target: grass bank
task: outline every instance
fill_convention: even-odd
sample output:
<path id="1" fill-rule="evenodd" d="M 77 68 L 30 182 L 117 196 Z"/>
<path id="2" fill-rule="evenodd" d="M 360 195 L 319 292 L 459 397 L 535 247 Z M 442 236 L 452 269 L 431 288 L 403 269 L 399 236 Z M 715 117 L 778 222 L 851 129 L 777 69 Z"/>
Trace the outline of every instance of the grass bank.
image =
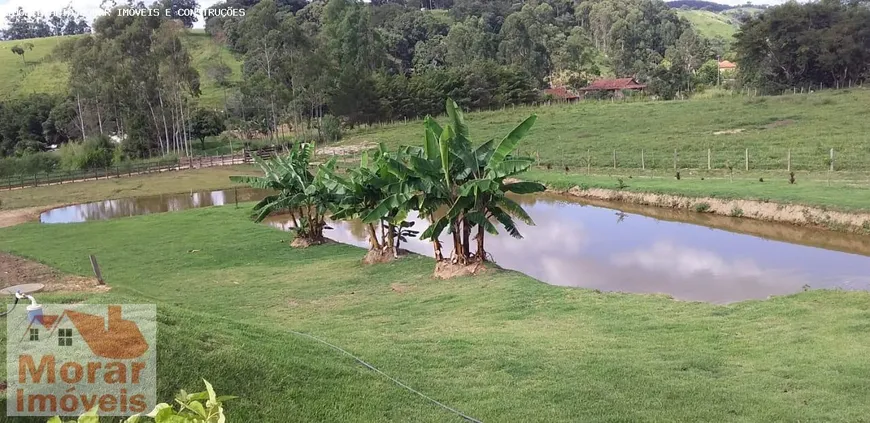
<path id="1" fill-rule="evenodd" d="M 707 169 L 709 163 L 712 169 L 723 170 L 729 162 L 738 173 L 745 172 L 747 149 L 750 171 L 787 170 L 790 153 L 791 169 L 797 171 L 827 171 L 830 167 L 830 149 L 834 149 L 834 171 L 870 172 L 870 129 L 864 115 L 870 104 L 870 89 L 854 89 L 772 97 L 747 97 L 741 96 L 661 102 L 587 102 L 470 113 L 466 116 L 475 141 L 482 142 L 492 137 L 502 136 L 533 112 L 538 114 L 537 123 L 520 146 L 522 154 L 538 155 L 541 163 L 557 167 L 586 168 L 587 164 L 606 172 L 614 167 L 614 151 L 617 169 L 642 169 L 670 172 L 674 166 L 674 153 L 677 152 L 677 167 L 681 169 Z M 344 144 L 384 143 L 390 146 L 419 144 L 422 139 L 422 125 L 420 120 L 354 131 L 345 137 Z"/>
<path id="2" fill-rule="evenodd" d="M 765 301 L 749 301 L 725 306 L 674 301 L 663 297 L 612 293 L 552 287 L 515 272 L 498 272 L 480 277 L 438 281 L 432 279 L 433 261 L 419 256 L 372 268 L 359 264 L 365 251 L 342 244 L 300 250 L 285 245 L 288 234 L 248 221 L 249 208 L 228 206 L 80 224 L 56 225 L 26 224 L 0 230 L 0 250 L 32 258 L 72 274 L 89 274 L 88 254 L 98 255 L 107 282 L 114 288 L 110 293 L 43 297 L 43 301 L 148 302 L 159 304 L 159 397 L 168 399 L 176 388 L 199 388 L 201 376 L 213 382 L 218 391 L 243 397 L 227 405 L 232 421 L 451 421 L 451 415 L 392 384 L 344 356 L 286 331 L 290 329 L 317 335 L 344 348 L 438 400 L 485 421 L 860 421 L 870 413 L 867 397 L 870 368 L 862 335 L 867 331 L 869 293 L 812 291 Z"/>
<path id="3" fill-rule="evenodd" d="M 0 190 L 0 209 L 11 209 L 89 202 L 128 197 L 154 195 L 199 190 L 219 189 L 237 185 L 229 181 L 229 176 L 244 174 L 260 174 L 252 165 L 238 165 L 159 173 L 92 181 L 78 182 L 5 191 Z"/>
<path id="4" fill-rule="evenodd" d="M 524 175 L 525 179 L 538 181 L 556 189 L 566 190 L 576 186 L 582 188 L 598 188 L 636 192 L 679 195 L 690 197 L 711 197 L 725 200 L 742 199 L 759 201 L 813 206 L 827 209 L 858 212 L 870 210 L 870 180 L 863 182 L 855 180 L 827 180 L 826 175 L 805 173 L 796 176 L 796 184 L 789 184 L 789 176 L 781 172 L 756 173 L 751 178 L 744 175 L 738 175 L 732 180 L 727 176 L 721 174 L 695 173 L 682 172 L 680 181 L 673 175 L 664 176 L 639 172 L 620 172 L 609 175 L 591 174 L 553 170 L 535 169 Z"/>

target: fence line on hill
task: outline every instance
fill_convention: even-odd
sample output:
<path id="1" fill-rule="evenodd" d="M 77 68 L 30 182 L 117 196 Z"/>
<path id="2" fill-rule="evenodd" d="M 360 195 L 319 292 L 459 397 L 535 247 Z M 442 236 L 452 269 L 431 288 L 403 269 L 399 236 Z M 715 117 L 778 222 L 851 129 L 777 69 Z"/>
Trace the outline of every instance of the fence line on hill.
<path id="1" fill-rule="evenodd" d="M 658 171 L 666 170 L 677 171 L 681 170 L 770 171 L 797 171 L 830 172 L 843 171 L 870 172 L 870 150 L 854 147 L 846 149 L 829 148 L 799 149 L 745 148 L 741 147 L 725 148 L 664 149 L 659 148 L 609 149 L 578 147 L 559 150 L 557 157 L 542 157 L 538 151 L 520 148 L 517 155 L 534 157 L 538 166 L 564 168 L 577 170 L 624 169 Z"/>
<path id="2" fill-rule="evenodd" d="M 243 164 L 251 162 L 250 156 L 257 153 L 246 152 L 239 154 L 211 156 L 187 157 L 165 161 L 125 164 L 85 170 L 71 171 L 55 171 L 25 175 L 21 174 L 0 178 L 0 190 L 9 190 L 96 180 L 116 178 L 171 171 Z"/>

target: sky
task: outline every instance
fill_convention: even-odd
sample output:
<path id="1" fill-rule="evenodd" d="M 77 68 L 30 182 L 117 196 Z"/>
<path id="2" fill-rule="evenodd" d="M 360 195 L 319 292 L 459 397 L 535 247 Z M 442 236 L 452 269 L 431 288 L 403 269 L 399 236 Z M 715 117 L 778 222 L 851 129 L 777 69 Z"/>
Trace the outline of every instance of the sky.
<path id="1" fill-rule="evenodd" d="M 71 6 L 79 13 L 85 16 L 89 23 L 92 23 L 94 19 L 104 13 L 100 8 L 101 0 L 0 0 L 0 28 L 5 28 L 6 25 L 5 16 L 16 11 L 21 6 L 26 12 L 30 13 L 39 11 L 46 15 L 54 11 L 59 11 L 67 6 Z M 200 8 L 204 9 L 211 6 L 220 0 L 198 0 Z M 204 27 L 204 22 L 201 16 L 195 27 L 200 28 Z M 147 5 L 153 1 L 146 1 Z"/>
<path id="2" fill-rule="evenodd" d="M 58 11 L 71 4 L 77 12 L 83 15 L 91 22 L 103 13 L 100 7 L 101 0 L 0 0 L 0 28 L 6 27 L 5 16 L 17 10 L 18 7 L 22 7 L 27 13 L 39 11 L 46 15 L 53 11 Z M 732 5 L 746 4 L 746 0 L 712 0 L 718 3 Z M 755 0 L 753 4 L 780 4 L 786 0 Z M 199 0 L 200 7 L 204 9 L 218 2 L 220 0 Z M 204 25 L 204 21 L 200 18 L 195 27 L 201 29 Z"/>

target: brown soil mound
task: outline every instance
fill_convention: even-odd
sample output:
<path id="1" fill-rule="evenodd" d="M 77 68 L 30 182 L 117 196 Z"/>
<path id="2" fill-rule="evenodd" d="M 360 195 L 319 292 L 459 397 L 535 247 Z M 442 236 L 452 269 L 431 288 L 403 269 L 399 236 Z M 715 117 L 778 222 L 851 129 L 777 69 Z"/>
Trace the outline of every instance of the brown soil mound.
<path id="1" fill-rule="evenodd" d="M 409 251 L 400 248 L 398 251 L 398 258 L 393 254 L 393 250 L 369 250 L 363 260 L 363 263 L 369 265 L 377 264 L 388 263 L 409 254 Z"/>
<path id="2" fill-rule="evenodd" d="M 104 292 L 110 290 L 108 286 L 99 284 L 95 278 L 63 274 L 63 273 L 46 265 L 9 254 L 0 252 L 0 288 L 21 284 L 36 283 L 45 285 L 44 292 L 58 291 L 77 292 Z"/>
<path id="3" fill-rule="evenodd" d="M 313 246 L 336 243 L 335 241 L 325 238 L 321 240 L 314 241 L 306 238 L 300 237 L 296 237 L 291 241 L 290 246 L 294 248 L 307 248 Z"/>
<path id="4" fill-rule="evenodd" d="M 363 263 L 369 265 L 377 264 L 386 263 L 390 262 L 396 259 L 394 255 L 392 250 L 368 250 L 368 251 L 363 260 Z"/>
<path id="5" fill-rule="evenodd" d="M 449 279 L 457 277 L 472 276 L 482 274 L 488 270 L 485 264 L 481 262 L 476 262 L 468 265 L 456 264 L 446 260 L 435 263 L 436 264 L 434 276 L 439 279 Z"/>

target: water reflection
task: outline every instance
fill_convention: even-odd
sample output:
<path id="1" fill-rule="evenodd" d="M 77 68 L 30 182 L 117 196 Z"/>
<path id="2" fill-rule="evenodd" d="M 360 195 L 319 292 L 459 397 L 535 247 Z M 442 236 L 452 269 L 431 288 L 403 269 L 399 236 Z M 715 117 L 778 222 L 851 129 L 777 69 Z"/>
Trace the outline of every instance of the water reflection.
<path id="1" fill-rule="evenodd" d="M 525 239 L 517 240 L 505 234 L 487 237 L 487 250 L 500 266 L 519 271 L 551 284 L 617 291 L 668 294 L 681 299 L 724 303 L 798 292 L 808 285 L 813 288 L 870 289 L 870 237 L 816 230 L 789 225 L 630 205 L 603 203 L 588 205 L 560 196 L 543 195 L 518 198 L 535 221 L 537 226 L 517 225 Z M 62 208 L 43 213 L 39 220 L 45 223 L 80 222 L 232 203 L 257 200 L 266 195 L 262 190 L 240 189 L 106 201 Z M 338 241 L 367 248 L 365 227 L 359 222 L 331 222 L 326 235 Z M 432 244 L 411 237 L 402 247 L 420 254 L 432 255 Z M 288 217 L 277 216 L 268 220 L 268 224 L 286 230 L 291 225 Z M 412 213 L 408 219 L 416 222 L 414 228 L 422 231 L 429 223 Z M 445 252 L 451 249 L 449 237 L 443 236 Z"/>
<path id="2" fill-rule="evenodd" d="M 724 303 L 798 292 L 808 285 L 813 288 L 870 289 L 870 257 L 787 243 L 679 222 L 671 222 L 598 207 L 585 207 L 569 201 L 552 198 L 520 198 L 537 225 L 530 226 L 520 223 L 519 228 L 525 239 L 518 240 L 504 234 L 487 238 L 487 250 L 500 266 L 519 271 L 551 284 L 614 291 L 668 294 L 680 299 Z M 366 234 L 360 222 L 331 222 L 327 236 L 338 241 L 367 248 Z M 420 254 L 432 256 L 432 244 L 416 239 L 410 239 L 403 247 Z M 273 226 L 287 228 L 286 218 L 274 217 L 268 221 Z M 408 219 L 417 222 L 414 227 L 425 228 L 428 222 L 413 214 Z M 445 252 L 450 250 L 450 238 L 444 236 Z M 850 237 L 844 234 L 826 233 L 836 237 Z"/>
<path id="3" fill-rule="evenodd" d="M 193 208 L 216 206 L 238 202 L 252 201 L 261 199 L 266 195 L 266 191 L 245 188 L 227 190 L 196 192 L 185 194 L 170 194 L 119 199 L 63 207 L 47 211 L 40 215 L 40 223 L 74 223 L 156 213 L 178 211 Z"/>

